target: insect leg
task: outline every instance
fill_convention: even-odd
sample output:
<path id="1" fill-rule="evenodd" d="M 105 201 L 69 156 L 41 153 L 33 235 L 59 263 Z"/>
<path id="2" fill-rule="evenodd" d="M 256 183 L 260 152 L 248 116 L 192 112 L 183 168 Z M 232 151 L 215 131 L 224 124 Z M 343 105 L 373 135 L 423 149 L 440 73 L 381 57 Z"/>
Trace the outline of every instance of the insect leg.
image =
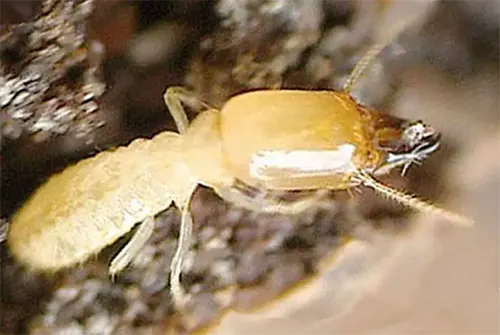
<path id="1" fill-rule="evenodd" d="M 215 190 L 220 197 L 236 206 L 244 208 L 249 210 L 258 212 L 275 213 L 290 215 L 298 214 L 311 208 L 318 208 L 322 207 L 329 208 L 328 203 L 319 193 L 291 202 L 286 202 L 274 199 L 264 192 L 255 196 L 249 195 L 234 187 L 223 187 Z"/>
<path id="2" fill-rule="evenodd" d="M 115 275 L 123 270 L 137 255 L 150 237 L 154 229 L 155 221 L 153 217 L 149 217 L 140 224 L 137 230 L 133 236 L 127 244 L 120 251 L 113 259 L 111 263 L 109 268 L 109 272 L 110 276 L 114 279 Z"/>
<path id="3" fill-rule="evenodd" d="M 187 116 L 181 102 L 189 105 L 198 110 L 204 108 L 209 108 L 209 106 L 200 101 L 193 93 L 186 89 L 182 87 L 178 86 L 173 86 L 167 88 L 164 95 L 164 100 L 175 122 L 179 132 L 181 134 L 185 133 L 189 123 Z"/>
<path id="4" fill-rule="evenodd" d="M 186 301 L 186 294 L 180 282 L 180 278 L 183 268 L 183 262 L 190 247 L 192 235 L 192 218 L 190 212 L 190 202 L 192 194 L 188 197 L 188 201 L 184 205 L 180 206 L 182 213 L 178 243 L 170 268 L 170 283 L 174 304 L 177 308 L 182 309 Z"/>

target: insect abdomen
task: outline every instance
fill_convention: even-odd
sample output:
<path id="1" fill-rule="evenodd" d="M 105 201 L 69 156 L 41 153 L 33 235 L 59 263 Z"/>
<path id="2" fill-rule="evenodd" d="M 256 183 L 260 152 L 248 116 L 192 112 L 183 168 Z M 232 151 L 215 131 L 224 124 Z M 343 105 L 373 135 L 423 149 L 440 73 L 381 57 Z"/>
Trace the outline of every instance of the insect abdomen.
<path id="1" fill-rule="evenodd" d="M 176 150 L 179 143 L 179 135 L 166 132 L 158 135 L 156 141 L 140 139 L 133 142 L 127 147 L 123 147 L 111 152 L 104 152 L 92 158 L 82 161 L 51 177 L 44 185 L 40 187 L 12 219 L 8 239 L 8 243 L 13 255 L 30 268 L 44 270 L 55 270 L 82 262 L 131 230 L 134 225 L 166 208 L 171 204 L 176 185 L 167 181 L 178 179 L 177 172 L 185 170 L 176 168 L 182 163 Z M 162 148 L 161 156 L 157 151 Z"/>

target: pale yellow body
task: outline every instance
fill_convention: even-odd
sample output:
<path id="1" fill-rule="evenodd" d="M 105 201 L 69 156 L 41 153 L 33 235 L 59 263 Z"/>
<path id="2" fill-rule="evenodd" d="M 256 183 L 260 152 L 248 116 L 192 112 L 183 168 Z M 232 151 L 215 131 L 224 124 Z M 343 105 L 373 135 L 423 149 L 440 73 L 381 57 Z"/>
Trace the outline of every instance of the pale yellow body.
<path id="1" fill-rule="evenodd" d="M 232 186 L 236 177 L 252 186 L 263 186 L 269 189 L 296 189 L 319 188 L 342 189 L 349 186 L 351 175 L 340 173 L 332 176 L 291 179 L 285 175 L 266 185 L 249 177 L 247 168 L 250 154 L 262 149 L 333 149 L 340 144 L 350 143 L 361 149 L 355 155 L 357 166 L 366 164 L 366 148 L 374 151 L 367 141 L 362 116 L 351 99 L 333 92 L 281 91 L 260 91 L 240 95 L 230 100 L 220 112 L 212 109 L 203 112 L 192 122 L 183 136 L 172 132 L 162 132 L 150 140 L 139 139 L 114 151 L 100 153 L 95 157 L 82 161 L 54 176 L 33 195 L 13 218 L 8 240 L 12 252 L 21 261 L 34 269 L 55 270 L 84 261 L 131 230 L 135 225 L 169 207 L 173 201 L 181 209 L 195 188 L 199 183 L 218 190 Z"/>
<path id="2" fill-rule="evenodd" d="M 21 262 L 34 269 L 55 270 L 83 262 L 131 230 L 136 224 L 154 216 L 174 203 L 179 208 L 184 208 L 198 183 L 212 188 L 228 201 L 239 200 L 226 195 L 237 179 L 251 186 L 280 190 L 320 189 L 345 189 L 358 182 L 361 174 L 341 170 L 328 176 L 310 174 L 300 178 L 292 178 L 285 174 L 269 181 L 257 180 L 249 175 L 248 168 L 251 155 L 261 150 L 277 149 L 296 150 L 302 149 L 319 150 L 333 150 L 343 144 L 349 144 L 357 148 L 351 160 L 356 171 L 365 172 L 378 164 L 382 156 L 373 143 L 374 131 L 370 125 L 370 111 L 360 107 L 346 94 L 326 91 L 316 92 L 287 90 L 250 92 L 230 99 L 221 111 L 210 109 L 201 113 L 186 129 L 183 135 L 166 131 L 149 140 L 140 138 L 129 145 L 80 162 L 48 179 L 12 218 L 8 241 L 11 251 Z"/>
<path id="3" fill-rule="evenodd" d="M 384 163 L 386 153 L 376 146 L 380 140 L 400 139 L 401 133 L 399 124 L 390 124 L 381 114 L 358 105 L 347 93 L 364 68 L 381 49 L 381 45 L 376 45 L 359 63 L 347 81 L 344 92 L 321 91 L 271 90 L 246 93 L 230 99 L 220 111 L 208 108 L 189 125 L 180 101 L 186 93 L 182 88 L 169 88 L 164 97 L 180 133 L 164 132 L 150 140 L 139 139 L 129 145 L 80 162 L 55 175 L 42 185 L 12 218 L 8 238 L 9 247 L 15 257 L 31 269 L 53 271 L 83 262 L 130 231 L 137 223 L 144 222 L 127 245 L 115 258 L 109 267 L 112 275 L 122 270 L 137 253 L 153 231 L 153 217 L 174 203 L 183 212 L 178 246 L 171 265 L 171 288 L 176 306 L 182 306 L 185 299 L 180 281 L 183 259 L 189 247 L 192 225 L 189 210 L 190 199 L 197 185 L 201 184 L 212 188 L 224 199 L 251 209 L 294 214 L 317 203 L 315 198 L 289 205 L 260 198 L 255 200 L 238 191 L 234 184 L 241 181 L 249 186 L 270 190 L 343 189 L 362 183 L 396 201 L 414 208 L 438 212 L 456 221 L 468 222 L 464 218 L 382 185 L 371 178 L 370 173 Z M 305 169 L 299 159 L 287 161 L 289 170 L 274 162 L 272 178 L 265 179 L 249 172 L 253 156 L 267 150 L 272 152 L 282 150 L 294 152 L 305 150 L 320 158 L 330 173 L 316 173 L 315 160 Z M 301 173 L 290 174 L 296 163 Z M 332 162 L 324 157 L 341 157 Z M 334 156 L 323 156 L 326 151 Z M 262 166 L 267 169 L 265 158 Z"/>
<path id="4" fill-rule="evenodd" d="M 83 262 L 131 230 L 133 226 L 169 207 L 172 202 L 181 208 L 199 183 L 210 186 L 232 181 L 228 173 L 218 168 L 221 160 L 220 139 L 218 128 L 219 114 L 214 111 L 207 111 L 198 118 L 184 136 L 171 132 L 162 132 L 151 140 L 137 139 L 129 145 L 82 161 L 53 176 L 41 187 L 34 194 L 12 218 L 7 242 L 14 256 L 30 268 L 44 270 L 56 270 Z"/>

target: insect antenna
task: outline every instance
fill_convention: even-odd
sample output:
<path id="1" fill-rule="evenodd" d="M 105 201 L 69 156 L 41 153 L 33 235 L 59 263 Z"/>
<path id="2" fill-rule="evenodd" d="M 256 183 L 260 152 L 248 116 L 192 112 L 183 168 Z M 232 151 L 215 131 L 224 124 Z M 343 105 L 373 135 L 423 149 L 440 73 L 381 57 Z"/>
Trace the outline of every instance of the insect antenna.
<path id="1" fill-rule="evenodd" d="M 370 64 L 379 54 L 390 42 L 384 43 L 378 43 L 370 47 L 369 49 L 358 62 L 347 79 L 343 86 L 342 90 L 348 94 L 352 89 L 355 84 L 361 76 L 363 72 Z"/>
<path id="2" fill-rule="evenodd" d="M 416 1 L 412 4 L 408 0 L 404 6 L 395 2 L 382 10 L 381 19 L 378 30 L 374 32 L 375 43 L 371 46 L 357 63 L 344 84 L 342 90 L 347 93 L 349 93 L 364 71 L 383 49 L 395 40 L 405 31 L 412 26 L 418 26 L 422 16 L 426 17 L 425 13 L 432 9 L 432 4 L 428 2 Z M 383 27 L 390 24 L 390 28 Z"/>
<path id="3" fill-rule="evenodd" d="M 379 182 L 374 179 L 364 171 L 357 171 L 356 177 L 360 182 L 366 186 L 371 188 L 387 197 L 389 199 L 414 209 L 425 212 L 432 212 L 442 216 L 458 224 L 465 226 L 470 226 L 474 223 L 470 218 L 457 214 L 436 206 L 407 193 L 387 186 Z"/>

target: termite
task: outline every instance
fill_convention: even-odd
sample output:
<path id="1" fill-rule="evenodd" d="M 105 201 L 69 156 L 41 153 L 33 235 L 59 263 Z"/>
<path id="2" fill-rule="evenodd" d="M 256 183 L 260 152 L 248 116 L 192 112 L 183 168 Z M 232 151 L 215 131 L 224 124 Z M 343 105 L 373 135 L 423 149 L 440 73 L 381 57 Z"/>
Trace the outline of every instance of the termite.
<path id="1" fill-rule="evenodd" d="M 471 224 L 470 220 L 378 182 L 375 178 L 397 167 L 407 169 L 410 164 L 421 161 L 438 148 L 440 137 L 437 131 L 421 121 L 410 122 L 363 106 L 350 96 L 351 89 L 369 63 L 389 43 L 381 43 L 371 48 L 353 70 L 341 91 L 279 90 L 261 90 L 239 94 L 228 100 L 220 110 L 204 105 L 204 110 L 190 124 L 182 105 L 193 96 L 180 86 L 167 88 L 164 98 L 179 132 L 164 131 L 150 139 L 137 139 L 129 145 L 82 161 L 53 176 L 39 188 L 12 218 L 7 242 L 14 256 L 32 270 L 54 271 L 83 262 L 130 231 L 137 224 L 142 222 L 133 237 L 111 262 L 109 271 L 112 276 L 124 269 L 147 241 L 153 230 L 155 215 L 175 203 L 182 213 L 178 245 L 171 264 L 170 287 L 175 304 L 180 308 L 187 298 L 180 282 L 183 260 L 189 247 L 192 225 L 189 209 L 191 197 L 198 185 L 210 186 L 221 198 L 238 206 L 262 211 L 295 214 L 318 203 L 314 197 L 291 203 L 282 203 L 269 197 L 251 198 L 245 187 L 269 190 L 345 190 L 364 185 L 399 203 L 418 210 L 436 212 L 458 223 Z"/>

